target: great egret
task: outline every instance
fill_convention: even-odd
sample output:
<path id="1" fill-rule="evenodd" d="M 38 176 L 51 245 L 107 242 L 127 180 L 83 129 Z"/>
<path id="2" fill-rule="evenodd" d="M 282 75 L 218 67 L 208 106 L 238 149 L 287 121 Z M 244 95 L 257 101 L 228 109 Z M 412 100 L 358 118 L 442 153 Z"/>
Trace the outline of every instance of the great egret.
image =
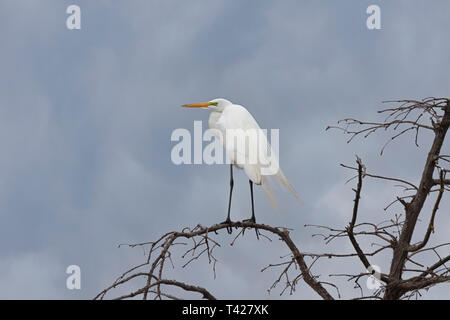
<path id="1" fill-rule="evenodd" d="M 183 105 L 183 107 L 208 109 L 212 111 L 209 117 L 208 124 L 213 133 L 221 142 L 225 150 L 230 163 L 230 187 L 227 217 L 223 223 L 231 224 L 230 213 L 232 194 L 234 184 L 233 175 L 233 165 L 238 168 L 244 170 L 249 179 L 251 200 L 252 214 L 251 218 L 243 221 L 256 222 L 254 207 L 253 192 L 253 184 L 261 185 L 273 205 L 276 206 L 275 200 L 270 191 L 267 178 L 269 176 L 275 176 L 283 185 L 287 187 L 296 198 L 300 200 L 296 194 L 294 189 L 284 175 L 278 165 L 278 160 L 272 151 L 265 135 L 260 127 L 254 118 L 247 109 L 240 105 L 235 104 L 225 99 L 219 98 L 206 102 L 196 103 Z M 242 138 L 245 140 L 244 147 L 230 138 L 229 131 L 233 131 L 233 137 Z M 265 172 L 264 169 L 269 163 L 275 170 Z M 231 226 L 226 229 L 231 233 Z"/>

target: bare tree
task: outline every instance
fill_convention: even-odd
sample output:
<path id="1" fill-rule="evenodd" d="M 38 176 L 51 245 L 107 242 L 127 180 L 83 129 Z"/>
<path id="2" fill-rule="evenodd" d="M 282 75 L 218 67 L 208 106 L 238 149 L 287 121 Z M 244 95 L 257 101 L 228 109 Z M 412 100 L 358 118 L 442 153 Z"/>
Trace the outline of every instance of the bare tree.
<path id="1" fill-rule="evenodd" d="M 355 171 L 357 181 L 353 209 L 349 214 L 351 220 L 347 226 L 342 228 L 319 225 L 305 225 L 325 231 L 322 235 L 326 244 L 339 239 L 349 241 L 354 249 L 353 253 L 303 253 L 290 238 L 291 229 L 247 222 L 233 222 L 232 227 L 238 230 L 231 245 L 248 229 L 254 229 L 258 238 L 262 241 L 272 241 L 272 237 L 276 237 L 286 245 L 290 253 L 282 258 L 282 261 L 269 265 L 260 271 L 264 271 L 270 268 L 280 268 L 280 275 L 269 288 L 269 291 L 282 284 L 281 294 L 294 292 L 298 283 L 302 280 L 324 299 L 340 298 L 340 292 L 337 285 L 328 281 L 323 281 L 312 273 L 312 268 L 318 260 L 323 258 L 332 259 L 344 259 L 356 257 L 360 260 L 364 271 L 356 274 L 335 274 L 330 276 L 343 276 L 354 282 L 361 293 L 356 299 L 403 299 L 419 296 L 421 290 L 450 280 L 448 263 L 450 259 L 448 247 L 450 243 L 444 243 L 429 245 L 429 240 L 435 229 L 434 223 L 443 194 L 449 190 L 450 179 L 445 178 L 449 169 L 444 166 L 450 162 L 450 155 L 441 155 L 441 149 L 450 124 L 450 100 L 446 98 L 437 98 L 431 97 L 420 101 L 410 100 L 388 101 L 393 107 L 378 112 L 386 117 L 380 122 L 367 122 L 349 118 L 339 121 L 337 126 L 331 126 L 326 129 L 339 129 L 350 136 L 348 143 L 358 136 L 366 137 L 380 130 L 392 130 L 393 134 L 387 143 L 381 148 L 381 154 L 390 142 L 411 131 L 415 134 L 415 144 L 418 145 L 419 131 L 426 130 L 434 135 L 418 185 L 401 178 L 390 177 L 369 173 L 362 160 L 357 156 L 356 166 L 340 164 L 344 168 Z M 174 267 L 174 249 L 179 246 L 184 248 L 180 258 L 184 260 L 183 267 L 199 260 L 200 257 L 206 257 L 215 275 L 216 263 L 215 250 L 221 246 L 217 239 L 218 231 L 228 228 L 229 224 L 216 224 L 210 227 L 198 226 L 166 233 L 156 241 L 126 245 L 146 249 L 146 261 L 128 270 L 115 280 L 113 284 L 98 294 L 94 299 L 102 299 L 112 290 L 138 280 L 138 289 L 116 298 L 121 299 L 136 297 L 159 299 L 179 299 L 165 288 L 175 287 L 185 291 L 196 292 L 206 299 L 217 299 L 214 295 L 205 288 L 175 280 L 165 278 L 165 269 L 168 264 Z M 394 204 L 399 202 L 404 213 L 396 214 L 390 219 L 379 222 L 358 222 L 358 217 L 363 181 L 368 178 L 383 180 L 387 182 L 402 185 L 404 194 L 397 197 L 384 208 L 386 210 Z M 389 250 L 392 255 L 388 273 L 379 273 L 369 261 L 374 257 Z M 370 296 L 364 296 L 359 280 L 367 276 L 375 276 L 381 285 Z M 417 243 L 411 243 L 413 235 L 417 230 L 416 225 L 421 214 L 429 222 L 425 233 Z M 363 236 L 383 242 L 375 249 L 370 251 L 363 247 Z M 424 261 L 423 254 L 433 252 L 436 259 L 428 267 Z M 431 212 L 424 210 L 424 202 L 436 194 Z M 313 259 L 309 264 L 305 260 L 305 256 Z M 331 288 L 336 296 L 330 293 Z"/>

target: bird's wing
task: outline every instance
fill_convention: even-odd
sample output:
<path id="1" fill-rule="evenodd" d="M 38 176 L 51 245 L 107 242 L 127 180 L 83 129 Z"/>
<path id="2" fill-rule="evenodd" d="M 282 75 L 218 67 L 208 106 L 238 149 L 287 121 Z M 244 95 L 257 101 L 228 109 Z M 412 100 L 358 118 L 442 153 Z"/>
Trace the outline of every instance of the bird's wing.
<path id="1" fill-rule="evenodd" d="M 225 109 L 222 113 L 214 112 L 211 113 L 209 119 L 209 127 L 217 138 L 221 141 L 223 147 L 229 160 L 239 168 L 243 169 L 249 154 L 249 148 L 238 148 L 238 141 L 231 136 L 236 133 L 241 138 L 250 129 L 260 129 L 256 121 L 246 109 L 240 106 L 234 105 L 233 106 Z M 255 141 L 250 141 L 247 146 L 253 145 Z M 256 183 L 259 184 L 258 180 L 255 176 L 255 180 L 251 179 Z M 254 168 L 248 171 L 254 171 L 258 168 Z"/>
<path id="2" fill-rule="evenodd" d="M 248 145 L 243 149 L 236 148 L 236 144 L 224 138 L 223 145 L 228 155 L 232 159 L 236 159 L 239 155 L 245 158 L 245 164 L 242 166 L 250 180 L 257 184 L 261 184 L 273 207 L 277 208 L 276 200 L 272 193 L 271 176 L 275 178 L 278 182 L 289 190 L 299 202 L 303 202 L 296 193 L 293 187 L 280 169 L 277 156 L 274 152 L 268 141 L 265 133 L 260 127 L 252 115 L 242 106 L 235 105 L 231 108 L 225 109 L 222 115 L 217 120 L 215 126 L 220 129 L 224 137 L 226 137 L 226 131 L 232 129 L 253 130 L 257 131 L 258 135 L 248 135 Z M 269 170 L 262 170 L 269 165 L 276 170 L 271 171 Z M 256 149 L 256 163 L 253 162 L 255 154 Z M 258 151 L 263 149 L 263 153 Z"/>

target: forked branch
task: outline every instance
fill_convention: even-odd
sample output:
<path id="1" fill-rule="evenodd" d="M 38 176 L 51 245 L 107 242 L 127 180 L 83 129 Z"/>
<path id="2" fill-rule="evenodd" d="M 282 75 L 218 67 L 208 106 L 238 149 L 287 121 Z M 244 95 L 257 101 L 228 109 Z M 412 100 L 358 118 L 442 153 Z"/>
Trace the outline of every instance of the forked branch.
<path id="1" fill-rule="evenodd" d="M 127 283 L 133 279 L 144 277 L 147 279 L 146 284 L 138 290 L 119 297 L 121 299 L 134 297 L 142 295 L 142 299 L 147 299 L 149 294 L 153 294 L 155 299 L 160 299 L 169 295 L 163 291 L 162 285 L 172 285 L 188 291 L 194 291 L 202 294 L 204 298 L 209 299 L 215 298 L 206 288 L 188 285 L 178 281 L 164 279 L 163 277 L 166 260 L 172 261 L 172 249 L 179 244 L 185 246 L 189 244 L 182 241 L 190 240 L 191 244 L 181 256 L 182 260 L 190 254 L 191 258 L 182 266 L 184 267 L 202 256 L 206 255 L 210 264 L 213 264 L 214 275 L 217 260 L 214 256 L 214 250 L 221 245 L 213 237 L 219 231 L 228 228 L 229 224 L 222 223 L 206 227 L 199 225 L 192 229 L 185 228 L 180 232 L 175 231 L 167 233 L 156 241 L 129 245 L 133 247 L 140 246 L 149 248 L 146 262 L 127 271 L 110 286 L 98 294 L 94 299 L 103 299 L 108 292 Z M 300 278 L 304 280 L 322 299 L 332 300 L 333 298 L 318 279 L 311 274 L 310 268 L 304 260 L 304 256 L 291 239 L 288 229 L 246 221 L 244 222 L 232 222 L 231 226 L 239 231 L 237 237 L 247 229 L 256 229 L 263 237 L 269 238 L 260 231 L 266 231 L 270 234 L 277 236 L 290 249 L 290 261 L 280 276 L 280 280 L 283 275 L 287 278 L 286 284 L 291 287 L 291 293 Z M 294 264 L 301 271 L 291 281 L 288 276 L 288 272 Z M 141 271 L 146 267 L 150 267 L 149 271 Z"/>

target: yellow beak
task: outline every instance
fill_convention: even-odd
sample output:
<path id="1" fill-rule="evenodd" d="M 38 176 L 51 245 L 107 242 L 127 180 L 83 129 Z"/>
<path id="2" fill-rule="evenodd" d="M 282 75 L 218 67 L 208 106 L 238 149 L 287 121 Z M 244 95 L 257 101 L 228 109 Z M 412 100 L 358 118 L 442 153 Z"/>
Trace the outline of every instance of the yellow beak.
<path id="1" fill-rule="evenodd" d="M 201 102 L 199 103 L 187 104 L 183 105 L 183 107 L 194 108 L 206 108 L 212 104 L 209 102 Z"/>

